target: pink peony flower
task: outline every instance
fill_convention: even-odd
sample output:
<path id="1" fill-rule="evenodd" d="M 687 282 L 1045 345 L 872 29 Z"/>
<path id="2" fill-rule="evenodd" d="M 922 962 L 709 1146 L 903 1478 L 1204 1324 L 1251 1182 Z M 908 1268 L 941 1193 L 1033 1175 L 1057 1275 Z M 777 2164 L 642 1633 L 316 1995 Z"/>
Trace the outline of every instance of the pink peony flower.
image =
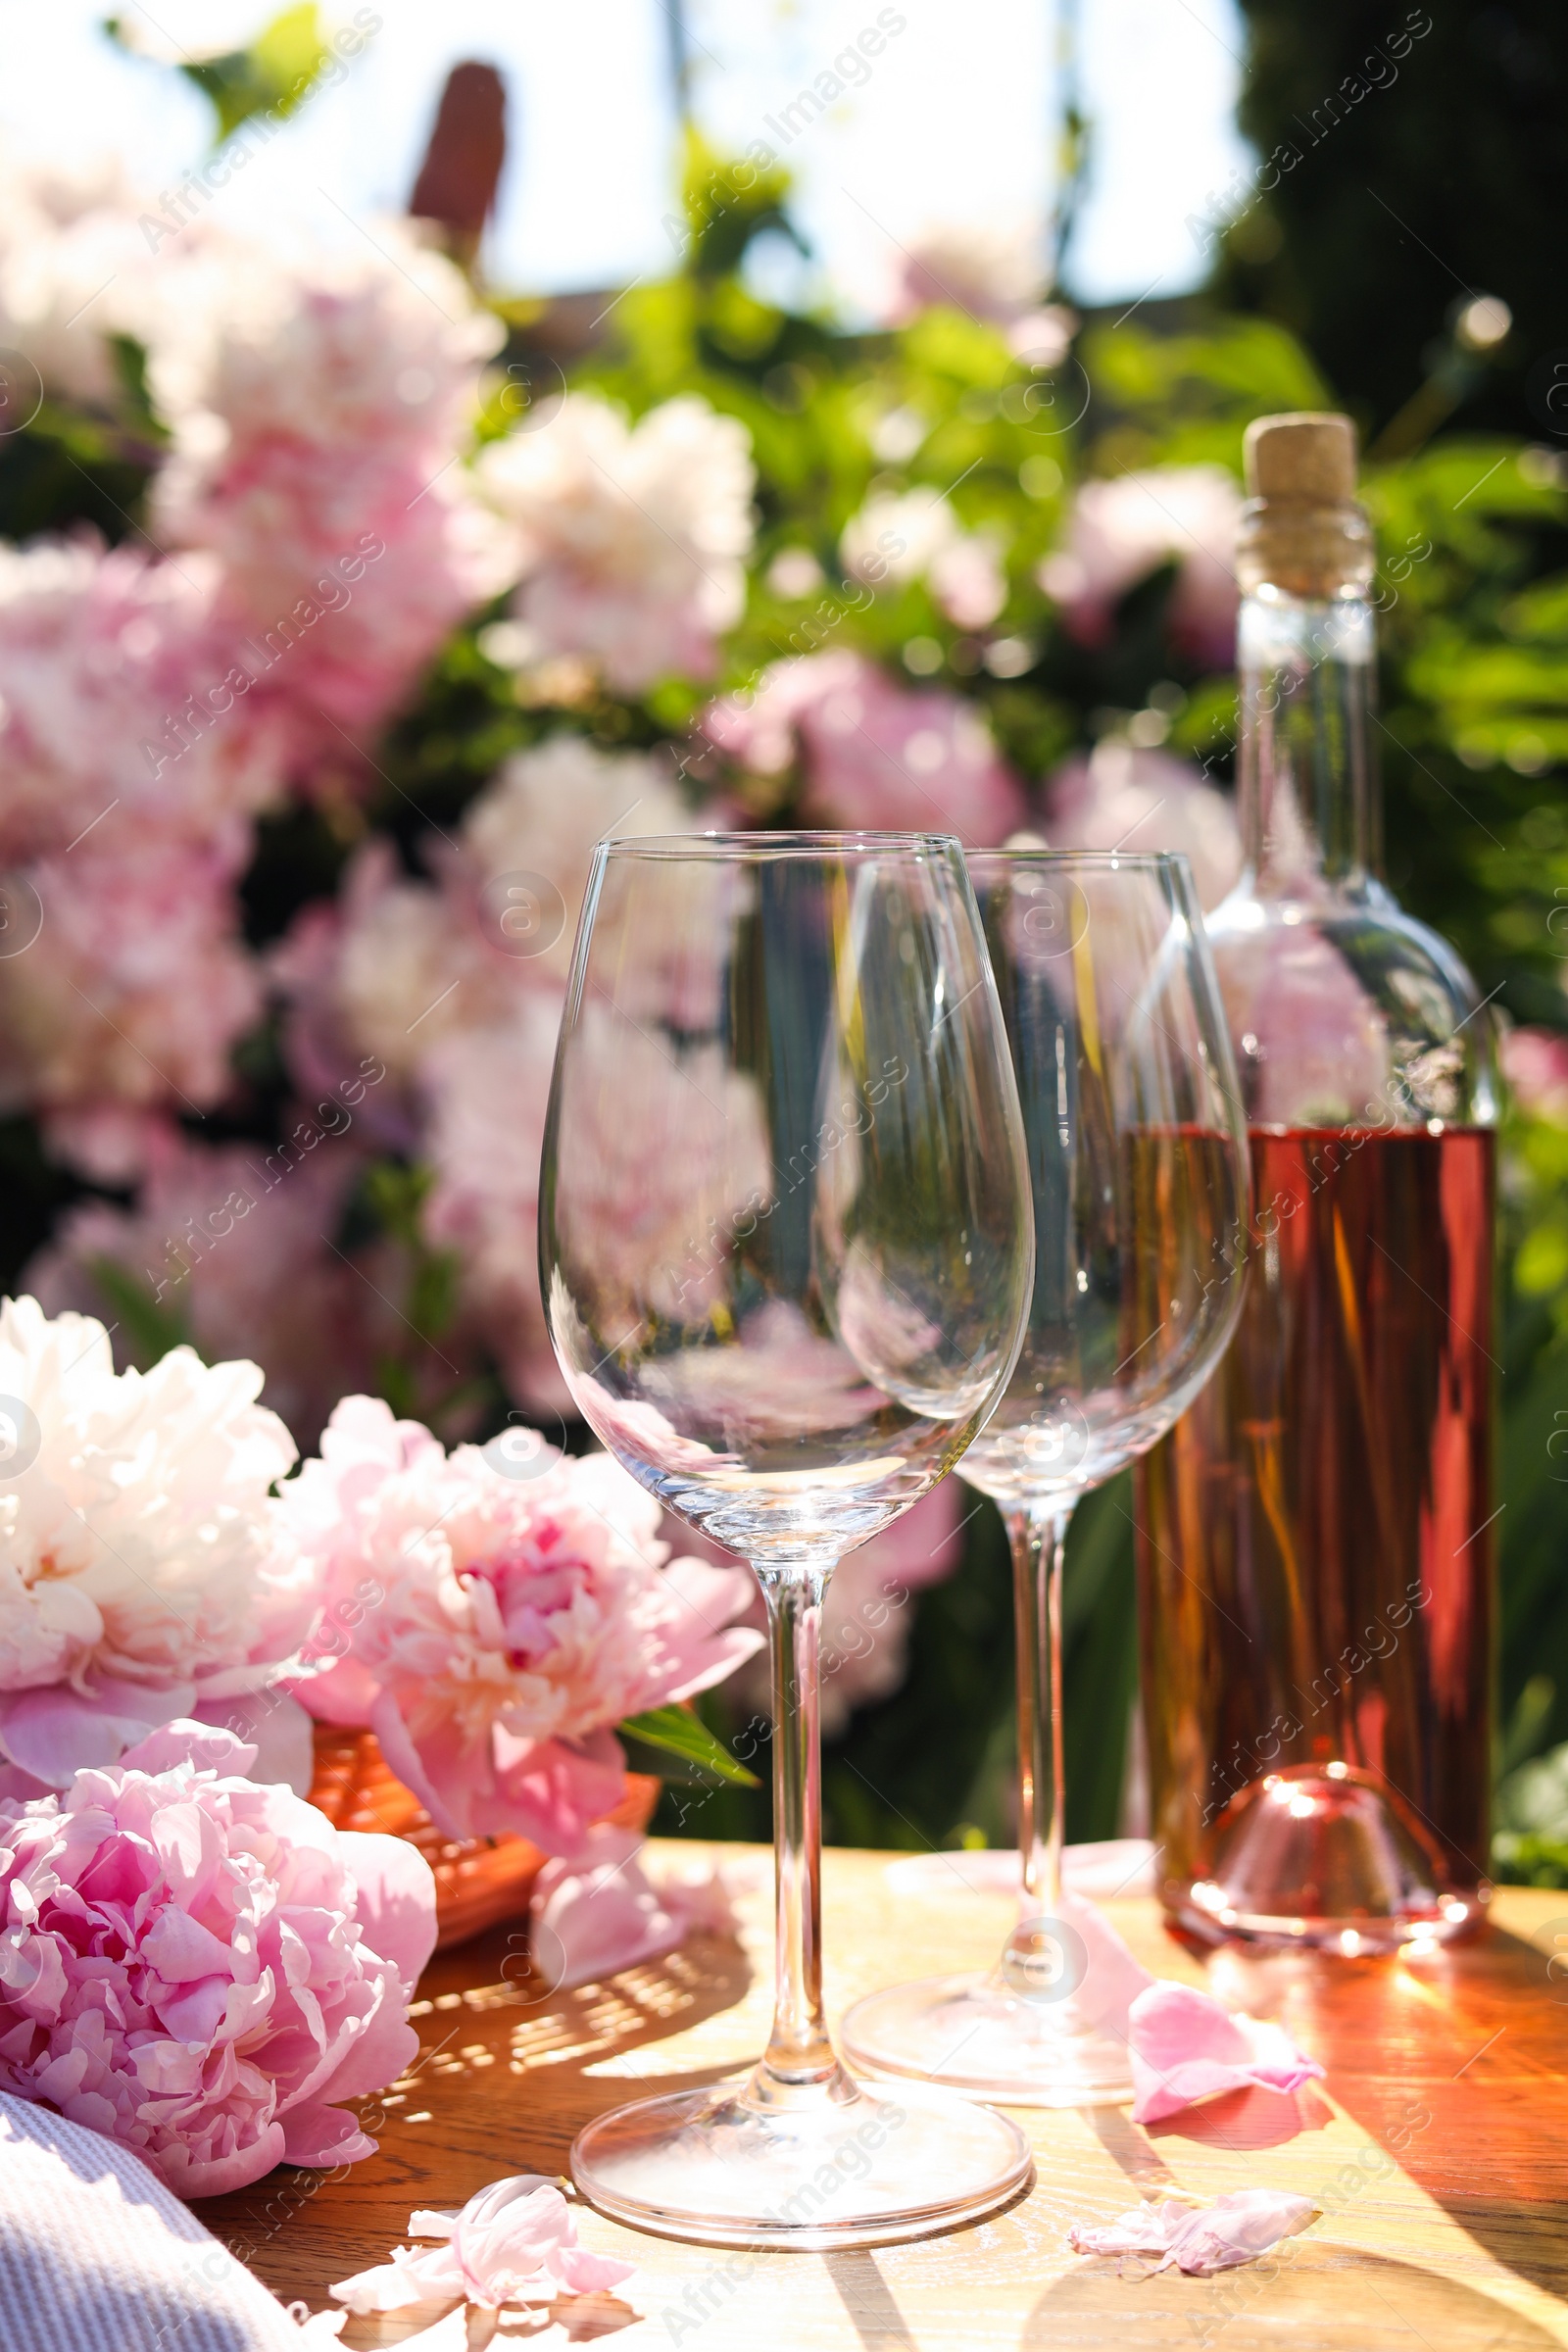
<path id="1" fill-rule="evenodd" d="M 1242 491 L 1224 467 L 1206 465 L 1125 472 L 1113 479 L 1084 482 L 1074 498 L 1064 546 L 1040 565 L 1039 585 L 1062 608 L 1070 633 L 1088 645 L 1103 643 L 1111 631 L 1114 606 L 1129 589 L 1172 559 L 1179 567 L 1169 614 L 1173 634 L 1192 659 L 1212 667 L 1229 667 L 1233 660 L 1238 594 L 1234 573 L 1235 539 L 1242 506 Z"/>
<path id="2" fill-rule="evenodd" d="M 256 1751 L 222 1732 L 185 1721 L 154 1733 L 113 1766 L 80 1770 L 64 1796 L 0 1807 L 0 2086 L 129 2146 L 175 2191 L 188 2198 L 245 2187 L 281 2161 L 315 2166 L 357 2160 L 376 2147 L 338 2102 L 370 2093 L 398 2077 L 418 2048 L 406 2009 L 435 1939 L 434 1879 L 418 1851 L 399 1838 L 337 1832 L 317 1809 L 285 1790 L 242 1778 Z"/>
<path id="3" fill-rule="evenodd" d="M 477 307 L 459 272 L 394 222 L 362 247 L 304 255 L 246 247 L 207 287 L 185 327 L 154 345 L 150 374 L 158 402 L 174 426 L 174 455 L 154 487 L 159 537 L 220 555 L 227 581 L 226 611 L 258 701 L 284 713 L 299 759 L 322 750 L 342 755 L 344 738 L 374 725 L 398 704 L 463 613 L 504 585 L 499 535 L 458 467 L 476 405 L 479 368 L 501 339 L 500 323 Z"/>
<path id="4" fill-rule="evenodd" d="M 40 542 L 23 551 L 0 547 L 0 767 L 6 779 L 0 813 L 0 857 L 9 863 L 64 854 L 82 841 L 77 857 L 144 853 L 155 843 L 217 844 L 231 863 L 248 852 L 248 817 L 281 794 L 284 778 L 277 738 L 247 699 L 220 691 L 233 654 L 219 612 L 220 580 L 216 565 L 200 555 L 157 564 L 126 548 L 108 550 L 86 532 L 69 543 Z M 210 688 L 220 689 L 220 713 L 203 699 Z"/>
<path id="5" fill-rule="evenodd" d="M 48 1122 L 59 1117 L 60 1148 L 75 1150 L 82 1132 L 71 1122 L 103 1105 L 136 1113 L 215 1105 L 230 1088 L 230 1049 L 258 1018 L 262 1004 L 261 975 L 239 938 L 234 887 L 243 848 L 136 836 L 105 847 L 87 846 L 30 866 L 9 886 L 37 915 L 32 943 L 0 961 L 0 1109 L 29 1109 Z M 95 1169 L 111 1176 L 130 1172 L 97 1159 Z M 134 1128 L 125 1128 L 130 1150 L 137 1150 Z"/>
<path id="6" fill-rule="evenodd" d="M 410 2236 L 442 2241 L 426 2249 L 395 2247 L 390 2261 L 332 2286 L 332 2295 L 360 2316 L 462 2298 L 487 2311 L 512 2303 L 553 2302 L 559 2297 L 614 2289 L 635 2274 L 635 2266 L 613 2257 L 595 2255 L 578 2246 L 576 2218 L 557 2182 L 542 2176 L 524 2175 L 498 2180 L 477 2193 L 457 2214 L 416 2210 L 409 2220 Z"/>
<path id="7" fill-rule="evenodd" d="M 750 1595 L 750 1579 L 689 1558 L 671 1561 L 656 1537 L 660 1508 L 607 1456 L 552 1461 L 546 1448 L 530 1457 L 520 1478 L 509 1454 L 463 1446 L 448 1456 L 428 1432 L 368 1397 L 347 1397 L 331 1418 L 318 1458 L 284 1492 L 283 1510 L 330 1603 L 335 1595 L 363 1596 L 367 1580 L 384 1594 L 364 1611 L 346 1656 L 295 1690 L 318 1718 L 371 1725 L 392 1766 L 450 1837 L 520 1832 L 554 1853 L 576 1851 L 591 1822 L 613 1807 L 624 1786 L 624 1760 L 612 1729 L 622 1718 L 717 1683 L 758 1646 L 759 1636 L 725 1628 Z"/>
<path id="8" fill-rule="evenodd" d="M 1385 1116 L 1392 1063 L 1386 1016 L 1337 945 L 1305 921 L 1271 923 L 1260 929 L 1216 924 L 1209 929 L 1216 972 L 1232 1036 L 1236 1040 L 1245 1105 L 1251 1122 L 1275 1126 L 1354 1124 L 1366 1116 Z"/>
<path id="9" fill-rule="evenodd" d="M 745 561 L 752 547 L 754 471 L 747 429 L 692 394 L 672 399 L 629 425 L 622 412 L 592 392 L 571 392 L 543 428 L 488 444 L 473 467 L 476 486 L 514 532 L 514 612 L 539 655 L 587 658 L 616 692 L 637 694 L 669 674 L 706 678 L 714 668 L 716 637 L 739 619 L 746 602 Z"/>
<path id="10" fill-rule="evenodd" d="M 15 1771 L 8 1785 L 15 1794 L 67 1786 L 77 1767 L 110 1763 L 151 1728 L 259 1690 L 307 1634 L 318 1608 L 315 1566 L 300 1556 L 269 1489 L 295 1461 L 295 1445 L 280 1420 L 255 1402 L 263 1375 L 247 1361 L 205 1367 L 187 1348 L 172 1349 L 150 1373 L 114 1373 L 108 1335 L 97 1321 L 68 1312 L 49 1322 L 31 1298 L 0 1307 L 0 1388 L 8 1444 L 0 1506 L 0 1752 Z"/>
<path id="11" fill-rule="evenodd" d="M 106 1259 L 150 1288 L 164 1311 L 181 1317 L 193 1343 L 209 1364 L 248 1353 L 266 1373 L 262 1396 L 303 1446 L 314 1446 L 338 1396 L 369 1386 L 378 1355 L 395 1347 L 403 1331 L 395 1311 L 361 1268 L 328 1246 L 364 1165 L 364 1155 L 348 1138 L 354 1121 L 341 1098 L 334 1096 L 292 1120 L 281 1147 L 203 1146 L 171 1129 L 151 1143 L 147 1178 L 134 1209 L 91 1201 L 66 1211 L 47 1247 L 31 1259 L 22 1279 L 49 1314 L 68 1309 L 102 1314 L 108 1305 L 96 1268 Z"/>
<path id="12" fill-rule="evenodd" d="M 560 999 L 552 993 L 524 998 L 509 1024 L 458 1034 L 442 1043 L 427 1058 L 424 1093 L 430 1109 L 425 1149 L 435 1179 L 422 1212 L 422 1232 L 431 1246 L 458 1250 L 462 1298 L 475 1328 L 496 1354 L 510 1394 L 540 1410 L 561 1411 L 567 1401 L 546 1324 L 539 1284 L 538 1208 L 540 1157 L 560 1016 Z"/>
<path id="13" fill-rule="evenodd" d="M 972 704 L 939 689 L 906 690 L 878 665 L 846 649 L 771 665 L 749 706 L 733 696 L 710 707 L 703 722 L 710 739 L 745 766 L 763 774 L 778 774 L 803 755 L 807 781 L 801 808 L 808 820 L 852 829 L 952 831 L 973 847 L 998 845 L 1026 820 L 1023 789 L 999 758 L 983 717 Z"/>
<path id="14" fill-rule="evenodd" d="M 1075 757 L 1058 766 L 1048 781 L 1046 829 L 1052 848 L 1103 851 L 1125 846 L 1131 855 L 1162 851 L 1185 853 L 1191 861 L 1200 901 L 1205 910 L 1214 907 L 1237 882 L 1242 866 L 1242 843 L 1230 800 L 1204 781 L 1192 763 L 1164 752 L 1105 741 L 1087 758 Z"/>
<path id="15" fill-rule="evenodd" d="M 598 1326 L 618 1329 L 644 1309 L 701 1323 L 724 1286 L 727 1246 L 743 1213 L 773 1197 L 768 1135 L 755 1080 L 730 1068 L 717 1042 L 702 1042 L 677 1049 L 602 1003 L 584 1005 L 562 1073 L 562 1144 L 556 1202 L 561 1249 L 571 1261 L 578 1299 L 593 1298 Z"/>
<path id="16" fill-rule="evenodd" d="M 1520 1026 L 1505 1031 L 1499 1047 L 1502 1069 L 1519 1108 L 1528 1116 L 1568 1127 L 1568 1037 L 1557 1031 Z"/>

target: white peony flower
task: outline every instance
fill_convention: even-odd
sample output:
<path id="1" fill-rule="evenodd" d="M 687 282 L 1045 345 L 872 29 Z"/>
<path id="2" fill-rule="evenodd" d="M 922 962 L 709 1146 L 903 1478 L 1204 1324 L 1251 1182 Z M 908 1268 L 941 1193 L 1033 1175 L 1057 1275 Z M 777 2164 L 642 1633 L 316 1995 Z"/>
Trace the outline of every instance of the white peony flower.
<path id="1" fill-rule="evenodd" d="M 297 1448 L 280 1419 L 255 1402 L 264 1375 L 249 1361 L 206 1367 L 190 1348 L 176 1348 L 148 1373 L 115 1374 L 108 1333 L 92 1318 L 68 1312 L 50 1320 L 32 1298 L 0 1305 L 0 1753 L 12 1767 L 10 1793 L 68 1785 L 75 1768 L 111 1762 L 151 1728 L 255 1691 L 305 1635 L 314 1611 L 314 1570 L 300 1557 L 269 1490 L 294 1463 Z"/>
<path id="2" fill-rule="evenodd" d="M 670 400 L 630 426 L 620 411 L 593 393 L 573 392 L 544 429 L 489 444 L 474 465 L 478 490 L 515 531 L 516 613 L 543 655 L 586 657 L 619 692 L 638 692 L 668 674 L 710 675 L 716 635 L 739 620 L 746 598 L 745 563 L 753 543 L 752 498 L 755 476 L 746 428 L 690 394 Z"/>

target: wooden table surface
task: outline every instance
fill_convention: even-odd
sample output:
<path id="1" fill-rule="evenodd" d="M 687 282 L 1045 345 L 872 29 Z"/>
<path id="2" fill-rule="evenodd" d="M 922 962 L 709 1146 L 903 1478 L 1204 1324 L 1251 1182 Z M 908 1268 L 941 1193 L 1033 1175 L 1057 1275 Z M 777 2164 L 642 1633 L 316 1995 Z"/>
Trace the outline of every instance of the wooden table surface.
<path id="1" fill-rule="evenodd" d="M 1214 1958 L 1207 1980 L 1230 2005 L 1276 2017 L 1328 2068 L 1326 2081 L 1288 2099 L 1257 2090 L 1234 2094 L 1146 2131 L 1123 2110 L 1017 2114 L 1035 2142 L 1038 2180 L 1028 2193 L 992 2220 L 925 2240 L 863 2252 L 738 2255 L 641 2236 L 581 2208 L 581 2242 L 640 2265 L 620 2296 L 583 2299 L 558 2327 L 509 2314 L 495 2343 L 613 2339 L 616 2352 L 672 2344 L 762 2352 L 925 2352 L 1093 2346 L 1404 2352 L 1568 2345 L 1568 1979 L 1547 1958 L 1568 1948 L 1568 1895 L 1501 1889 L 1488 1934 L 1474 1945 L 1417 1961 Z M 666 1959 L 551 1998 L 527 1972 L 524 1937 L 502 1930 L 435 1959 L 419 1990 L 420 2059 L 385 2102 L 365 2107 L 381 2151 L 340 2178 L 282 2169 L 252 2189 L 195 2209 L 280 2296 L 326 2307 L 328 2284 L 388 2256 L 416 2206 L 453 2207 L 504 2173 L 561 2173 L 579 2126 L 625 2097 L 707 2083 L 753 2062 L 762 2045 L 770 1997 L 770 1882 L 762 1855 L 726 1846 L 710 1850 L 750 1873 L 738 1939 L 702 1937 Z M 829 2014 L 875 1985 L 944 1969 L 991 1965 L 1011 1914 L 1008 1900 L 953 1883 L 939 1893 L 890 1888 L 885 1855 L 830 1849 L 824 1867 Z M 1203 2196 L 1255 2184 L 1308 2194 L 1323 2217 L 1282 2249 L 1271 2277 L 1246 2268 L 1204 2281 L 1071 2253 L 1067 2224 L 1108 2219 L 1168 2185 Z M 1152 1902 L 1105 1906 L 1134 1950 L 1157 1974 L 1202 1983 L 1204 1968 L 1164 1935 Z M 405 2318 L 349 2322 L 345 2345 L 394 2344 L 414 2329 Z M 442 2345 L 490 2340 L 456 2314 Z M 701 1849 L 654 1843 L 655 1865 Z"/>

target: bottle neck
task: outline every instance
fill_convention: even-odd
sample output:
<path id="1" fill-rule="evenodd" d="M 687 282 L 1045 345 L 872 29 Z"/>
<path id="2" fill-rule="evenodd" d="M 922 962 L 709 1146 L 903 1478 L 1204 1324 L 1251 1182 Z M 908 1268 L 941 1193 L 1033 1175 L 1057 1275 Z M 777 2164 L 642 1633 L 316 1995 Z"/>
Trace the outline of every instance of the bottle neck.
<path id="1" fill-rule="evenodd" d="M 1360 589 L 1322 599 L 1299 596 L 1265 583 L 1243 596 L 1239 624 L 1240 717 L 1239 809 L 1248 878 L 1256 896 L 1311 901 L 1363 895 L 1374 887 L 1381 859 L 1380 811 L 1372 740 L 1375 686 L 1374 608 Z"/>

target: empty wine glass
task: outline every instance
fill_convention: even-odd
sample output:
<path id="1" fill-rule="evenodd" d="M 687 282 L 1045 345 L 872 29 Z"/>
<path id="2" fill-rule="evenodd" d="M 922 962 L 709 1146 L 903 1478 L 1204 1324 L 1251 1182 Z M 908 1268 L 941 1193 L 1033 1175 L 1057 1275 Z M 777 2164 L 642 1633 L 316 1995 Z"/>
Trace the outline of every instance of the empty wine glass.
<path id="1" fill-rule="evenodd" d="M 1004 1400 L 964 1458 L 962 1476 L 1002 1505 L 1014 1557 L 1022 1885 L 1021 1916 L 992 1976 L 931 1979 L 862 1998 L 844 2020 L 844 2047 L 858 2065 L 950 2084 L 1011 2105 L 1109 2104 L 1132 2096 L 1127 2049 L 1078 1930 L 1062 1913 L 1061 1578 L 1066 1531 L 1077 1500 L 1145 1450 L 1175 1421 L 1223 1356 L 1241 1308 L 1249 1198 L 1248 1150 L 1228 1034 L 1188 865 L 1182 857 L 973 852 L 968 857 L 1004 1012 L 1023 1106 L 1035 1205 L 1037 1263 L 1028 1336 Z"/>
<path id="2" fill-rule="evenodd" d="M 664 2234 L 723 2243 L 843 2247 L 908 2235 L 990 2211 L 1029 2179 L 1030 2152 L 1013 2123 L 939 2092 L 863 2089 L 840 2066 L 825 2029 L 820 1977 L 817 1645 L 822 1592 L 837 1558 L 888 1525 L 956 1465 L 1007 1382 L 1022 1337 L 1032 1278 L 1032 1208 L 1015 1082 L 975 902 L 956 843 L 943 836 L 773 834 L 612 841 L 598 848 L 580 924 L 557 1058 L 541 1171 L 541 1271 L 554 1346 L 577 1407 L 624 1466 L 664 1504 L 752 1564 L 767 1601 L 774 1695 L 777 2010 L 766 2053 L 748 2081 L 645 2100 L 591 2123 L 571 2152 L 577 2185 L 602 2211 Z"/>

